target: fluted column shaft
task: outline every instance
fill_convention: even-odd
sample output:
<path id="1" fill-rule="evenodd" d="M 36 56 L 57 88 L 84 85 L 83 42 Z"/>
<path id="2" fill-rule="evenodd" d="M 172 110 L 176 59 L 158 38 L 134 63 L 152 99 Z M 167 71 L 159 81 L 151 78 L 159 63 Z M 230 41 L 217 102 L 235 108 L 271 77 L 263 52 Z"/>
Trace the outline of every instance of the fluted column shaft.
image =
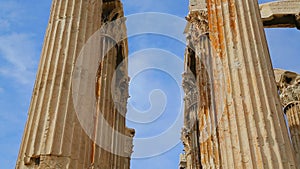
<path id="1" fill-rule="evenodd" d="M 185 125 L 182 134 L 182 140 L 184 141 L 185 149 L 186 163 L 187 169 L 214 168 L 219 168 L 220 166 L 217 134 L 215 124 L 215 112 L 213 108 L 213 98 L 212 81 L 211 52 L 212 54 L 209 36 L 208 22 L 206 4 L 205 0 L 198 0 L 194 1 L 190 1 L 189 14 L 186 18 L 188 22 L 186 29 L 187 39 L 187 45 L 188 45 L 185 56 L 185 73 L 183 77 L 183 86 L 185 90 Z M 195 114 L 196 118 L 190 118 Z M 196 108 L 191 109 L 192 105 Z M 192 135 L 194 132 L 196 136 Z"/>
<path id="2" fill-rule="evenodd" d="M 184 127 L 185 131 L 182 136 L 184 141 L 190 140 L 190 146 L 185 146 L 187 159 L 187 166 L 194 169 L 199 168 L 219 168 L 219 156 L 216 132 L 214 122 L 215 121 L 214 112 L 212 108 L 213 103 L 212 96 L 212 84 L 210 76 L 212 71 L 210 66 L 211 58 L 211 49 L 208 30 L 207 16 L 207 12 L 206 8 L 199 9 L 195 8 L 191 8 L 190 14 L 186 17 L 188 21 L 187 34 L 187 42 L 188 46 L 185 57 L 186 62 L 183 87 L 185 88 L 185 117 L 185 125 Z M 189 83 L 194 85 L 190 87 Z M 194 114 L 195 118 L 191 118 Z M 195 136 L 191 135 L 195 133 Z"/>
<path id="3" fill-rule="evenodd" d="M 286 110 L 285 111 L 289 126 L 290 132 L 290 134 L 292 142 L 296 157 L 296 161 L 299 167 L 300 163 L 300 101 L 296 101 L 284 109 Z"/>
<path id="4" fill-rule="evenodd" d="M 127 101 L 129 96 L 128 91 L 128 85 L 129 81 L 128 72 L 128 47 L 126 35 L 126 28 L 122 3 L 118 0 L 114 1 L 107 1 L 103 3 L 103 13 L 102 18 L 105 29 L 102 30 L 105 36 L 102 39 L 101 43 L 104 48 L 101 52 L 108 52 L 100 54 L 104 57 L 99 69 L 98 81 L 97 102 L 99 106 L 98 111 L 102 113 L 107 122 L 113 130 L 113 133 L 106 133 L 110 131 L 101 130 L 101 125 L 98 129 L 105 133 L 101 133 L 97 132 L 97 138 L 106 142 L 105 145 L 109 145 L 109 149 L 113 152 L 120 152 L 117 154 L 107 153 L 107 150 L 101 149 L 96 149 L 94 152 L 94 159 L 102 159 L 94 162 L 94 168 L 129 169 L 130 167 L 130 156 L 132 152 L 132 141 L 129 146 L 123 139 L 124 136 L 133 137 L 134 133 L 134 130 L 126 128 L 125 120 Z M 121 133 L 122 136 L 115 133 Z M 129 149 L 128 154 L 126 151 Z"/>
<path id="5" fill-rule="evenodd" d="M 220 153 L 220 160 L 222 168 L 296 168 L 292 147 L 289 138 L 282 110 L 280 104 L 274 79 L 274 75 L 264 32 L 262 23 L 259 12 L 258 2 L 254 0 L 207 0 L 208 14 L 208 19 L 211 41 L 214 52 L 212 59 L 212 66 L 214 66 L 214 89 L 217 93 L 214 96 L 224 96 L 221 102 L 216 102 L 217 106 L 223 111 L 218 112 L 217 116 L 221 117 L 217 127 Z"/>
<path id="6" fill-rule="evenodd" d="M 279 94 L 283 109 L 287 119 L 290 131 L 290 136 L 292 141 L 293 147 L 295 151 L 296 159 L 298 166 L 300 166 L 300 75 L 296 73 L 289 71 L 279 69 L 275 69 L 274 71 L 275 73 L 275 77 L 277 85 L 279 92 Z"/>
<path id="7" fill-rule="evenodd" d="M 83 129 L 75 112 L 74 105 L 72 95 L 72 77 L 78 57 L 83 47 L 92 35 L 106 22 L 111 21 L 116 14 L 123 18 L 123 10 L 120 1 L 115 1 L 103 2 L 100 0 L 53 0 L 48 28 L 47 29 L 37 76 L 27 121 L 17 162 L 16 168 L 70 168 L 74 169 L 79 168 L 112 168 L 129 169 L 128 157 L 121 157 L 113 154 L 99 147 Z M 118 64 L 117 57 L 121 56 L 121 61 L 127 57 L 127 41 L 123 40 L 115 46 L 111 45 L 112 49 L 102 61 L 99 67 L 99 72 L 98 81 L 100 85 L 96 87 L 98 93 L 97 97 L 98 108 L 103 114 L 112 128 L 123 134 L 126 132 L 125 121 L 125 112 L 122 116 L 116 109 L 111 94 L 111 89 L 113 78 L 113 74 Z M 103 52 L 105 47 L 109 46 L 111 42 L 107 41 L 102 41 L 100 48 Z M 85 57 L 80 60 L 83 64 L 89 64 L 91 58 Z M 124 149 L 124 145 L 112 145 L 111 149 Z M 126 108 L 127 93 L 122 101 L 122 106 Z M 95 134 L 104 137 L 106 133 L 99 133 L 95 130 Z M 127 63 L 125 63 L 126 68 L 123 73 L 127 79 Z M 118 138 L 104 138 L 108 141 Z M 91 55 L 94 50 L 87 50 Z M 123 23 L 122 28 L 125 29 L 125 23 Z M 87 47 L 92 47 L 99 48 L 92 45 Z M 121 31 L 119 26 L 116 30 Z M 97 52 L 93 54 L 100 56 Z M 96 123 L 91 121 L 91 125 Z"/>
<path id="8" fill-rule="evenodd" d="M 88 39 L 101 25 L 101 1 L 93 0 L 53 0 L 49 22 L 44 41 L 41 57 L 27 121 L 17 162 L 16 168 L 43 168 L 47 167 L 68 168 L 87 168 L 90 164 L 90 149 L 91 141 L 82 129 L 76 117 L 76 114 L 73 106 L 71 92 L 71 79 L 75 61 L 84 44 Z"/>

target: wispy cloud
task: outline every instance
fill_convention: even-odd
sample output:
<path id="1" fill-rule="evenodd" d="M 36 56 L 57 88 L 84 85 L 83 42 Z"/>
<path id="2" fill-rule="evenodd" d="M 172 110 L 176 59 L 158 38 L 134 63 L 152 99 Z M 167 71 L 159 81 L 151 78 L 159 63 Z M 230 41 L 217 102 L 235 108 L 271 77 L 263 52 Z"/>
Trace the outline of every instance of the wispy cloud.
<path id="1" fill-rule="evenodd" d="M 31 83 L 34 79 L 36 65 L 38 60 L 36 55 L 38 50 L 35 44 L 35 37 L 30 33 L 24 33 L 27 32 L 23 29 L 20 29 L 24 22 L 24 16 L 26 13 L 26 8 L 18 2 L 13 0 L 14 1 L 1 1 L 0 4 L 0 61 L 1 59 L 0 68 L 0 78 L 6 78 L 14 80 L 18 83 L 23 85 Z M 17 33 L 21 31 L 23 33 Z"/>
<path id="2" fill-rule="evenodd" d="M 5 31 L 10 31 L 13 26 L 16 25 L 18 25 L 23 22 L 22 21 L 21 19 L 23 15 L 24 11 L 18 3 L 14 1 L 1 1 L 0 4 L 0 30 Z"/>
<path id="3" fill-rule="evenodd" d="M 37 53 L 36 46 L 31 35 L 26 34 L 22 34 L 12 33 L 12 34 L 0 36 L 0 56 L 5 62 L 0 64 L 0 75 L 5 77 L 14 78 L 18 82 L 22 84 L 28 84 L 34 80 L 35 73 L 34 69 L 37 63 Z"/>
<path id="4" fill-rule="evenodd" d="M 3 30 L 8 30 L 9 29 L 10 25 L 9 21 L 4 19 L 0 18 L 0 29 Z"/>

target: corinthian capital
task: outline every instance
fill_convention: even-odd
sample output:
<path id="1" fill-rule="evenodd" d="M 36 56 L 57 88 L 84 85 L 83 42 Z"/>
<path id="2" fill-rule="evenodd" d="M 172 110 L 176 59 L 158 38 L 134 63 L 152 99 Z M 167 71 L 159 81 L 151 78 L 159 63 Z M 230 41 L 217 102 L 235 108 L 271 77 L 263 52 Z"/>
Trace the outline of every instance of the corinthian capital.
<path id="1" fill-rule="evenodd" d="M 296 73 L 289 71 L 282 70 L 278 69 L 275 69 L 275 74 L 277 86 L 278 88 L 281 101 L 282 104 L 285 109 L 290 105 L 292 104 L 299 103 L 300 101 L 300 75 Z"/>
<path id="2" fill-rule="evenodd" d="M 206 9 L 202 9 L 204 10 L 191 11 L 187 17 L 186 18 L 189 23 L 189 30 L 191 37 L 193 41 L 197 41 L 197 39 L 200 39 L 200 36 L 208 33 L 209 32 L 208 19 L 207 11 Z"/>

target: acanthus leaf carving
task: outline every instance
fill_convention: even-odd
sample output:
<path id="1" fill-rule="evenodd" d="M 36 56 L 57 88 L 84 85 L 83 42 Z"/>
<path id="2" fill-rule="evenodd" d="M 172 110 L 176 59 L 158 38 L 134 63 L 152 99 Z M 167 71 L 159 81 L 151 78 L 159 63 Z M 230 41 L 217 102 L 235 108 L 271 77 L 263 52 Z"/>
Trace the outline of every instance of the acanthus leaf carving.
<path id="1" fill-rule="evenodd" d="M 296 73 L 288 71 L 280 70 L 277 69 L 276 71 L 275 69 L 276 81 L 279 92 L 280 99 L 282 104 L 284 108 L 288 107 L 291 104 L 293 104 L 297 102 L 300 102 L 300 75 Z"/>
<path id="2" fill-rule="evenodd" d="M 209 33 L 208 18 L 207 10 L 198 10 L 196 11 L 191 11 L 187 17 L 186 16 L 186 20 L 190 23 L 189 30 L 189 34 L 190 38 L 187 39 L 193 43 L 191 44 L 195 44 L 199 43 L 200 39 L 200 38 L 202 35 L 206 35 Z"/>
<path id="3" fill-rule="evenodd" d="M 185 103 L 187 107 L 190 107 L 198 103 L 198 86 L 197 86 L 195 77 L 193 73 L 191 72 L 185 72 L 183 75 L 183 81 L 182 85 L 185 93 Z"/>

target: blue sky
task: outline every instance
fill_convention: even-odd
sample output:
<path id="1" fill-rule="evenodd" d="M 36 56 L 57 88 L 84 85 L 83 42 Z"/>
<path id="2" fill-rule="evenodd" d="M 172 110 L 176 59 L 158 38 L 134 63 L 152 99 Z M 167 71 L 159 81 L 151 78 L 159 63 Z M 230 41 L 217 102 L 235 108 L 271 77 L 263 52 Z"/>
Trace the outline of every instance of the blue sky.
<path id="1" fill-rule="evenodd" d="M 0 168 L 7 169 L 14 168 L 26 119 L 36 72 L 42 45 L 50 11 L 51 0 L 29 0 L 25 1 L 17 0 L 0 0 L 0 109 Z M 177 109 L 181 98 L 180 94 L 174 96 L 174 92 L 179 91 L 177 83 L 166 73 L 156 70 L 147 70 L 131 79 L 130 93 L 131 97 L 129 101 L 134 107 L 142 111 L 146 111 L 150 108 L 152 103 L 149 100 L 149 94 L 155 89 L 160 89 L 164 92 L 166 100 L 166 109 L 160 118 L 152 123 L 145 125 L 129 122 L 129 126 L 136 128 L 136 137 L 138 138 L 154 136 L 162 132 L 174 121 Z M 274 68 L 275 67 L 295 71 L 300 73 L 300 68 L 299 49 L 300 31 L 293 29 L 267 29 L 266 32 Z M 129 38 L 130 62 L 133 65 L 139 61 L 138 52 L 144 49 L 151 48 L 156 48 L 168 51 L 182 59 L 184 51 L 184 44 L 173 39 L 157 35 L 142 35 Z M 123 0 L 126 15 L 143 12 L 161 12 L 175 15 L 183 18 L 187 15 L 188 0 L 182 0 L 178 1 L 170 0 Z M 181 143 L 176 146 L 176 147 L 169 151 L 156 157 L 143 159 L 134 159 L 132 162 L 132 169 L 154 169 L 177 168 L 178 162 L 178 156 L 182 149 Z M 183 65 L 177 68 L 182 69 Z M 262 0 L 258 2 L 268 2 Z"/>

